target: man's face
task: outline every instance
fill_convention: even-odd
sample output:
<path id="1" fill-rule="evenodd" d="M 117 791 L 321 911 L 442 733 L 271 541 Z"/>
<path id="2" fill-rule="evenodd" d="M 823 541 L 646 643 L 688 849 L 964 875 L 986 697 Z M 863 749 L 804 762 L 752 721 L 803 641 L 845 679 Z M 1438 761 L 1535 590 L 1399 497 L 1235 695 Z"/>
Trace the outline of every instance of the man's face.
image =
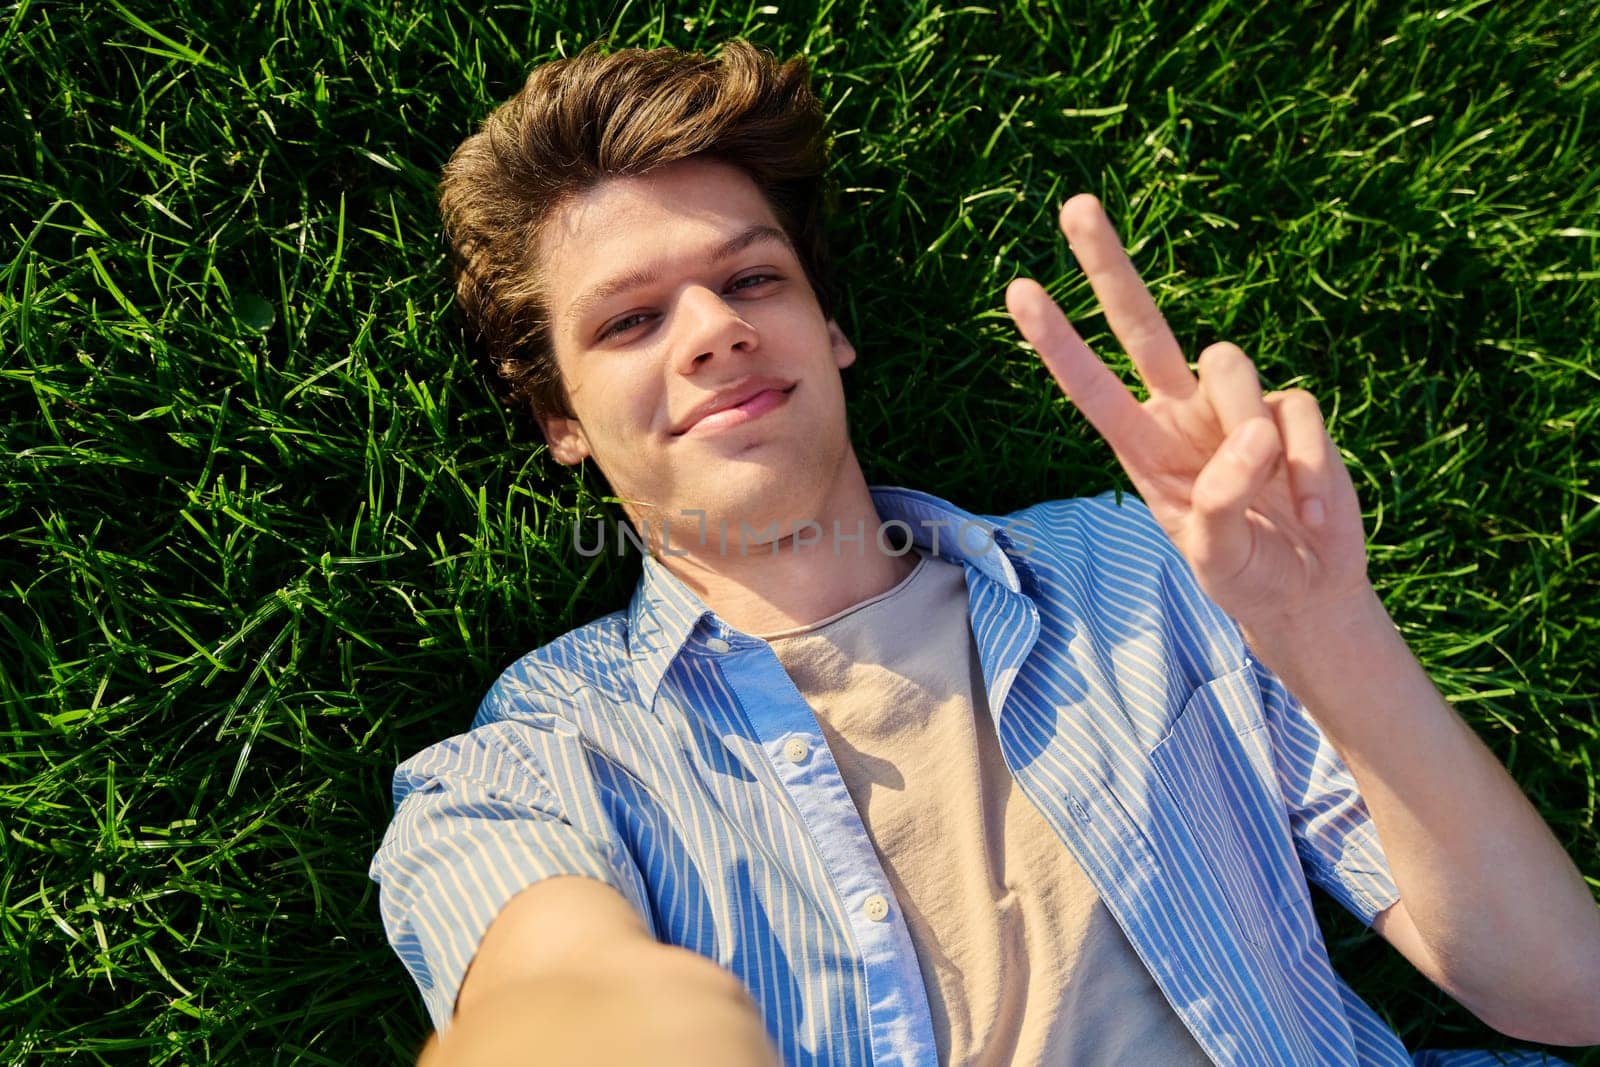
<path id="1" fill-rule="evenodd" d="M 840 369 L 853 362 L 856 352 L 833 321 L 825 319 L 798 258 L 754 181 L 736 167 L 692 158 L 641 176 L 609 178 L 556 214 L 538 251 L 547 270 L 552 343 L 575 417 L 541 419 L 554 458 L 568 464 L 592 457 L 635 521 L 672 522 L 674 543 L 681 545 L 684 509 L 704 509 L 713 528 L 724 521 L 732 540 L 742 520 L 756 527 L 811 518 L 854 460 L 847 434 Z"/>

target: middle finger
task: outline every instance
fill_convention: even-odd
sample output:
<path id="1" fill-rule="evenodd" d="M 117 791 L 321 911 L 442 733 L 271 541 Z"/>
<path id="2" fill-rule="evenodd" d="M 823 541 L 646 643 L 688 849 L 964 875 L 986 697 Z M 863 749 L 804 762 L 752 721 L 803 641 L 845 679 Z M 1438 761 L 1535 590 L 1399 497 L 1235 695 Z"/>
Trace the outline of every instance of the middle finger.
<path id="1" fill-rule="evenodd" d="M 1164 392 L 1182 400 L 1196 391 L 1197 383 L 1182 355 L 1180 347 L 1128 257 L 1117 234 L 1097 199 L 1087 193 L 1072 197 L 1061 210 L 1059 223 L 1101 304 L 1112 331 L 1124 347 L 1151 393 Z"/>

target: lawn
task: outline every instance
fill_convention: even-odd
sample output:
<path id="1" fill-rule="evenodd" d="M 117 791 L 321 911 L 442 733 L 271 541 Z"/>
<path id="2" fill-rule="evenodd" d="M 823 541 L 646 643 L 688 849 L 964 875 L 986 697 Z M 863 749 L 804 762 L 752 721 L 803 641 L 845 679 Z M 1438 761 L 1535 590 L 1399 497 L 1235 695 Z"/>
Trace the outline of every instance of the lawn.
<path id="1" fill-rule="evenodd" d="M 490 680 L 518 655 L 626 601 L 638 558 L 574 553 L 571 523 L 598 510 L 603 486 L 551 463 L 530 425 L 497 408 L 464 352 L 445 280 L 432 188 L 449 151 L 534 63 L 609 36 L 618 44 L 709 47 L 733 34 L 812 61 L 834 131 L 842 321 L 862 356 L 846 378 L 853 432 L 870 481 L 916 485 L 988 514 L 1127 484 L 1114 459 L 1023 346 L 1003 309 L 1004 284 L 1021 271 L 1040 278 L 1126 372 L 1052 221 L 1059 202 L 1080 189 L 1099 193 L 1191 357 L 1213 339 L 1240 343 L 1272 389 L 1301 384 L 1316 394 L 1356 479 L 1378 591 L 1439 688 L 1511 769 L 1595 888 L 1600 889 L 1596 770 L 1600 759 L 1600 389 L 1600 19 L 1591 3 L 1020 3 L 478 4 L 444 0 L 289 0 L 252 4 L 166 0 L 14 0 L 0 9 L 0 387 L 5 448 L 0 449 L 0 932 L 0 1061 L 8 1063 L 406 1063 L 427 1030 L 419 997 L 385 941 L 367 865 L 390 816 L 389 777 L 397 761 L 465 727 Z M 1318 904 L 1336 966 L 1413 1047 L 1508 1046 L 1325 897 Z"/>

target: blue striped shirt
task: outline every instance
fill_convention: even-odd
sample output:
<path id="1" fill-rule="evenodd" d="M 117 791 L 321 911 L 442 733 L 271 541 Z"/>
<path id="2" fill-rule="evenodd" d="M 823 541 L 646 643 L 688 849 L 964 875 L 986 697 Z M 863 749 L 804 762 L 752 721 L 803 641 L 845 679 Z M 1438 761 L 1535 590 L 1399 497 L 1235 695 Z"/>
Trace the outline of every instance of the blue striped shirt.
<path id="1" fill-rule="evenodd" d="M 395 817 L 372 864 L 388 935 L 442 1031 L 479 941 L 501 908 L 522 889 L 553 874 L 593 876 L 623 893 L 659 940 L 702 953 L 743 980 L 786 1064 L 927 1066 L 937 1062 L 927 997 L 905 921 L 814 715 L 765 642 L 730 627 L 655 559 L 647 557 L 631 604 L 531 652 L 508 669 L 487 694 L 469 732 L 438 743 L 404 763 L 394 775 Z M 965 568 L 973 633 L 1002 754 L 1016 781 L 1082 868 L 1172 1006 L 1211 1058 L 1224 1065 L 1560 1063 L 1536 1053 L 1406 1052 L 1398 1038 L 1331 968 L 1307 887 L 1314 882 L 1367 925 L 1398 897 L 1372 821 L 1346 767 L 1304 708 L 1251 652 L 1236 625 L 1200 590 L 1189 567 L 1138 497 L 1107 494 L 1045 503 L 1002 517 L 979 517 L 923 492 L 874 487 L 880 518 L 907 527 L 917 545 Z M 787 741 L 806 742 L 799 763 L 786 756 Z"/>

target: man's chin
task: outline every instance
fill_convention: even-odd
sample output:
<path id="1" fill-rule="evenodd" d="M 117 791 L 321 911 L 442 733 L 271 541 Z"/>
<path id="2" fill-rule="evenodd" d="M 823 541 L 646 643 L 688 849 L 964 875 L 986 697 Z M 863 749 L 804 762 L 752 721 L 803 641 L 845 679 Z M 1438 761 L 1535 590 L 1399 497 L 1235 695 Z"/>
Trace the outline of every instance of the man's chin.
<path id="1" fill-rule="evenodd" d="M 813 520 L 820 512 L 827 495 L 825 487 L 800 485 L 794 478 L 775 478 L 767 471 L 763 477 L 740 477 L 731 473 L 706 494 L 699 509 L 704 511 L 706 528 L 713 537 L 725 530 L 728 542 L 746 539 L 763 543 L 792 535 L 797 525 Z"/>

